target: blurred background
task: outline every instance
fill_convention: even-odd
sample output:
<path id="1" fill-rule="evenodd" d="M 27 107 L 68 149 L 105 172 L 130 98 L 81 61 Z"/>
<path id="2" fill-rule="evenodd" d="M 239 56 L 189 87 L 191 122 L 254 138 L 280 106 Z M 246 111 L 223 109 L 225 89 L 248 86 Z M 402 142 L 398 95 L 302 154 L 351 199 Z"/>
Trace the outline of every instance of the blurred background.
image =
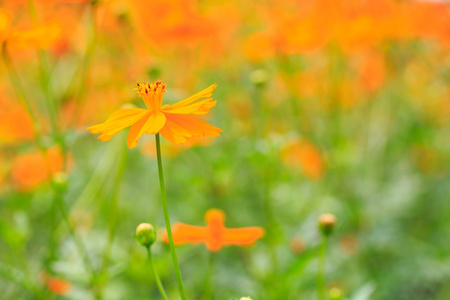
<path id="1" fill-rule="evenodd" d="M 183 146 L 163 141 L 162 152 L 171 221 L 204 226 L 204 213 L 213 207 L 225 211 L 227 227 L 261 226 L 267 235 L 251 247 L 227 247 L 212 254 L 202 245 L 185 245 L 176 247 L 188 299 L 238 299 L 244 295 L 257 299 L 316 299 L 317 256 L 321 238 L 316 222 L 322 213 L 333 213 L 337 218 L 336 229 L 329 239 L 325 275 L 327 299 L 450 300 L 450 175 L 450 4 L 446 1 L 345 0 L 221 1 L 179 0 L 160 1 L 126 0 L 71 1 L 54 0 L 0 0 L 0 40 L 3 48 L 0 69 L 0 299 L 160 299 L 142 248 L 133 237 L 137 225 L 143 221 L 164 228 L 153 136 L 144 136 L 134 150 L 126 148 L 126 130 L 104 144 L 85 128 L 102 122 L 120 106 L 144 106 L 134 89 L 137 82 L 162 80 L 167 85 L 164 103 L 173 103 L 217 83 L 213 96 L 218 103 L 205 120 L 224 130 L 220 137 L 194 140 Z M 159 240 L 152 248 L 155 264 L 171 300 L 179 298 L 168 246 Z"/>

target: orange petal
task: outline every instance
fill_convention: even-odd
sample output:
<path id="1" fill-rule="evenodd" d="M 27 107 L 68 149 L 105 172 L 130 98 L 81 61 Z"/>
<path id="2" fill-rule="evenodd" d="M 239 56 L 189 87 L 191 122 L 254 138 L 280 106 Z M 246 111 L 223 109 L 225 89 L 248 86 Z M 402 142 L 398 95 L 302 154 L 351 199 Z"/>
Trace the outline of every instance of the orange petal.
<path id="1" fill-rule="evenodd" d="M 160 132 L 163 137 L 167 140 L 175 144 L 182 144 L 186 143 L 187 139 L 191 138 L 192 136 L 191 132 L 178 125 L 171 120 L 166 116 L 166 123 L 164 127 L 162 128 Z"/>
<path id="2" fill-rule="evenodd" d="M 105 141 L 109 140 L 111 138 L 121 130 L 130 126 L 137 122 L 141 118 L 145 115 L 148 111 L 144 109 L 134 108 L 130 108 L 126 109 L 122 109 L 115 112 L 103 123 L 86 128 L 93 134 L 101 133 L 100 140 Z"/>
<path id="3" fill-rule="evenodd" d="M 8 42 L 14 47 L 23 49 L 31 47 L 34 47 L 43 49 L 51 47 L 57 40 L 61 34 L 61 29 L 59 25 L 55 23 L 50 24 L 37 26 L 31 29 L 19 31 L 15 30 L 12 32 Z"/>
<path id="4" fill-rule="evenodd" d="M 211 137 L 220 136 L 220 133 L 224 131 L 207 123 L 190 116 L 178 114 L 165 113 L 167 121 L 166 122 L 166 126 L 160 131 L 163 137 L 172 142 L 176 144 L 181 144 L 186 142 L 188 138 L 194 136 L 198 136 L 202 137 L 209 136 Z"/>
<path id="5" fill-rule="evenodd" d="M 254 244 L 258 239 L 262 238 L 265 234 L 264 228 L 256 227 L 248 227 L 244 228 L 226 229 L 223 233 L 223 243 L 227 245 L 248 246 Z"/>
<path id="6" fill-rule="evenodd" d="M 193 114 L 200 115 L 208 113 L 210 109 L 216 105 L 217 101 L 212 101 L 212 98 L 208 98 L 192 104 L 185 106 L 177 107 L 169 106 L 165 106 L 161 109 L 165 112 L 177 114 Z"/>
<path id="7" fill-rule="evenodd" d="M 172 234 L 175 245 L 179 245 L 187 243 L 194 244 L 198 244 L 206 241 L 208 237 L 208 232 L 205 227 L 189 225 L 182 223 L 175 223 L 172 228 Z M 167 243 L 169 242 L 168 237 L 165 231 L 163 235 L 163 240 Z"/>
<path id="8" fill-rule="evenodd" d="M 190 97 L 176 103 L 172 105 L 166 105 L 161 109 L 166 110 L 171 110 L 177 108 L 183 107 L 191 104 L 200 99 L 209 97 L 211 96 L 213 91 L 217 86 L 215 83 L 207 88 L 195 94 Z"/>
<path id="9" fill-rule="evenodd" d="M 5 10 L 4 9 L 0 9 L 0 37 L 3 41 L 5 33 L 7 32 L 11 24 L 11 17 L 9 13 Z"/>
<path id="10" fill-rule="evenodd" d="M 130 129 L 127 140 L 127 144 L 130 149 L 134 148 L 138 143 L 139 138 L 145 133 L 148 134 L 155 134 L 159 132 L 166 122 L 166 118 L 164 114 L 160 112 L 151 112 L 153 113 L 148 112 L 145 116 L 133 125 Z"/>

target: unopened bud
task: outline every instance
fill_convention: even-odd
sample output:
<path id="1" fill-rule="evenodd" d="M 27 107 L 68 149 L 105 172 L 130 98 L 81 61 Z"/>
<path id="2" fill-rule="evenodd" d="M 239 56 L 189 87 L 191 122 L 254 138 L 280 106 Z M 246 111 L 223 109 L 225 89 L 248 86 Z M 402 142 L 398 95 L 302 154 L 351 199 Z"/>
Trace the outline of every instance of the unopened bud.
<path id="1" fill-rule="evenodd" d="M 327 214 L 322 214 L 319 218 L 319 228 L 323 235 L 325 236 L 329 236 L 333 232 L 336 222 L 336 218 L 333 214 L 325 213 Z"/>
<path id="2" fill-rule="evenodd" d="M 266 70 L 262 69 L 256 69 L 250 73 L 250 81 L 256 86 L 262 87 L 269 79 L 269 74 Z"/>
<path id="3" fill-rule="evenodd" d="M 142 246 L 149 247 L 156 241 L 156 234 L 154 229 L 152 225 L 147 223 L 142 223 L 137 227 L 136 232 L 136 236 L 138 241 Z"/>
<path id="4" fill-rule="evenodd" d="M 329 290 L 329 299 L 332 300 L 339 300 L 343 298 L 343 292 L 340 288 L 334 287 Z"/>
<path id="5" fill-rule="evenodd" d="M 293 237 L 290 241 L 290 248 L 293 254 L 298 255 L 302 254 L 306 249 L 306 245 L 304 241 L 301 237 Z"/>
<path id="6" fill-rule="evenodd" d="M 54 174 L 52 179 L 54 186 L 60 190 L 66 190 L 67 188 L 68 177 L 67 173 L 63 172 L 59 172 Z"/>

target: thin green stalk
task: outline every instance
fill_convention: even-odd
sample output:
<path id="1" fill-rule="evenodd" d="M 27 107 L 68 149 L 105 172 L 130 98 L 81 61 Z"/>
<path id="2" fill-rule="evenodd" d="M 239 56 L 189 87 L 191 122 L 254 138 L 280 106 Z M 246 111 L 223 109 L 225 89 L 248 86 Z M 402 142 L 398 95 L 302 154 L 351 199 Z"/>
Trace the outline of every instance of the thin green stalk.
<path id="1" fill-rule="evenodd" d="M 322 239 L 322 243 L 320 249 L 318 265 L 317 284 L 317 294 L 318 300 L 324 300 L 325 298 L 325 267 L 326 253 L 328 242 L 328 238 L 329 237 L 325 236 Z"/>
<path id="2" fill-rule="evenodd" d="M 83 258 L 85 265 L 89 270 L 94 277 L 95 275 L 95 270 L 93 265 L 87 255 L 89 253 L 88 252 L 80 238 L 77 235 L 70 223 L 69 217 L 66 211 L 63 199 L 60 194 L 55 195 L 55 196 L 59 209 L 64 220 L 68 227 L 70 233 L 73 238 L 79 253 Z"/>
<path id="3" fill-rule="evenodd" d="M 214 298 L 214 262 L 215 260 L 214 253 L 210 252 L 208 252 L 208 260 L 206 277 L 204 290 L 203 299 L 208 300 L 213 300 Z"/>
<path id="4" fill-rule="evenodd" d="M 147 248 L 148 258 L 149 261 L 151 266 L 153 276 L 156 282 L 158 288 L 164 300 L 168 300 L 168 297 L 166 293 L 158 275 L 154 264 L 153 261 L 150 247 L 145 247 Z"/>
<path id="5" fill-rule="evenodd" d="M 118 163 L 116 175 L 114 181 L 114 186 L 109 207 L 110 207 L 109 214 L 110 215 L 109 222 L 108 238 L 107 243 L 104 249 L 103 254 L 101 266 L 98 272 L 99 276 L 102 281 L 98 286 L 96 298 L 102 299 L 102 295 L 105 281 L 107 282 L 109 275 L 108 269 L 108 265 L 110 260 L 111 249 L 114 242 L 115 237 L 117 229 L 118 219 L 119 199 L 121 188 L 121 184 L 124 174 L 126 165 L 127 155 L 128 152 L 122 146 L 121 149 L 120 159 Z"/>
<path id="6" fill-rule="evenodd" d="M 163 174 L 161 154 L 160 145 L 160 137 L 159 133 L 155 135 L 157 155 L 158 167 L 160 185 L 161 193 L 161 197 L 163 209 L 166 228 L 169 240 L 170 249 L 173 263 L 176 277 L 179 290 L 180 294 L 182 300 L 186 300 L 186 297 L 183 284 L 180 270 L 175 250 L 172 234 L 171 228 L 168 208 Z"/>
<path id="7" fill-rule="evenodd" d="M 3 41 L 2 48 L 2 59 L 4 63 L 6 69 L 11 83 L 18 97 L 25 107 L 29 116 L 30 116 L 33 126 L 34 134 L 36 138 L 39 148 L 43 148 L 41 139 L 42 135 L 41 128 L 36 115 L 28 98 L 26 95 L 25 90 L 21 82 L 18 74 L 12 62 L 7 49 L 7 43 Z"/>

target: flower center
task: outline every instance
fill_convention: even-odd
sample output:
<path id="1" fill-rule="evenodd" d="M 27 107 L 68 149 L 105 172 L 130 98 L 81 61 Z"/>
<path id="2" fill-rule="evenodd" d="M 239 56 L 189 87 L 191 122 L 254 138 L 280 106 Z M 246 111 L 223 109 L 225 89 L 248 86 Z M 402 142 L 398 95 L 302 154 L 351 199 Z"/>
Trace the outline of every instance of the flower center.
<path id="1" fill-rule="evenodd" d="M 159 81 L 157 81 L 151 84 L 149 83 L 137 83 L 137 88 L 135 89 L 140 96 L 143 100 L 147 108 L 151 112 L 155 112 L 160 110 L 162 103 L 163 96 L 165 92 L 166 85 Z"/>

